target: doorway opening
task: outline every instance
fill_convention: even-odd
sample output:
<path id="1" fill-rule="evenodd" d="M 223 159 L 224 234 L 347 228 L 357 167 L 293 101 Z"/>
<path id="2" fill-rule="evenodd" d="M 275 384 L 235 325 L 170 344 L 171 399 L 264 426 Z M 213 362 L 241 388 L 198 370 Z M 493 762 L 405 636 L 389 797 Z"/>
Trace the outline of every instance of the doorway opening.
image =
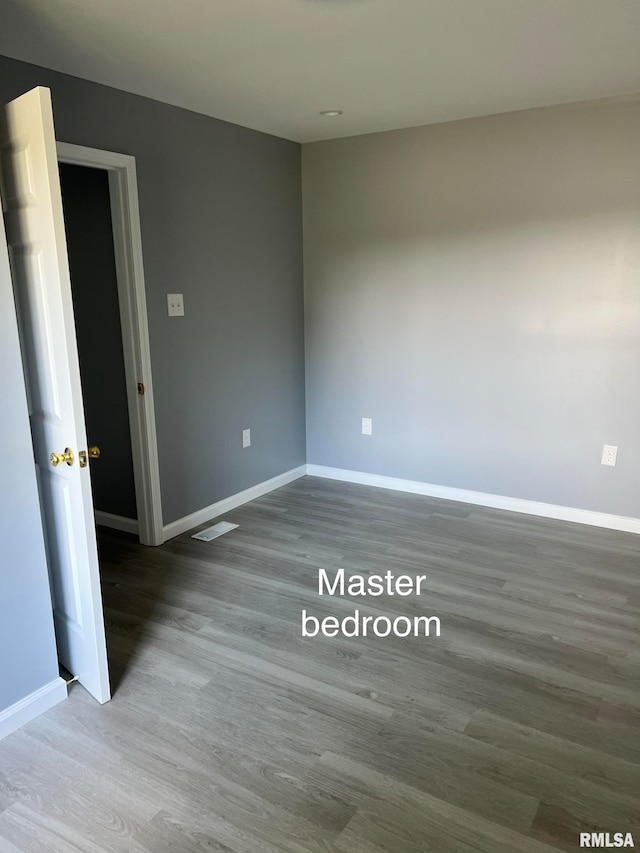
<path id="1" fill-rule="evenodd" d="M 138 534 L 137 512 L 126 388 L 122 339 L 119 311 L 108 175 L 104 170 L 61 162 L 59 167 L 80 371 L 87 435 L 89 444 L 88 463 L 91 467 L 91 479 L 96 523 Z"/>
<path id="2" fill-rule="evenodd" d="M 63 143 L 56 143 L 63 197 L 82 384 L 89 443 L 101 448 L 100 457 L 91 461 L 96 523 L 137 534 L 142 545 L 161 545 L 163 536 L 157 447 L 135 168 L 134 157 Z"/>

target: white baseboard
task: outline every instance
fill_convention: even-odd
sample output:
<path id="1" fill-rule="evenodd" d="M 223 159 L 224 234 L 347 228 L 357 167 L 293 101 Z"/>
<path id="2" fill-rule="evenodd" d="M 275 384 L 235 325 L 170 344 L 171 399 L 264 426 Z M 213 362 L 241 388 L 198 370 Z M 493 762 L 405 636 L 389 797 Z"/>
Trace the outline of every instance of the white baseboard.
<path id="1" fill-rule="evenodd" d="M 306 465 L 302 465 L 252 487 L 168 524 L 163 527 L 164 541 L 171 539 L 199 525 L 207 522 L 261 496 L 281 487 L 307 474 Z"/>
<path id="2" fill-rule="evenodd" d="M 67 686 L 65 680 L 58 677 L 14 704 L 0 713 L 0 740 L 57 704 L 67 697 Z"/>
<path id="3" fill-rule="evenodd" d="M 138 522 L 137 520 L 97 510 L 94 512 L 96 524 L 121 531 L 138 535 Z"/>
<path id="4" fill-rule="evenodd" d="M 310 464 L 306 466 L 308 475 L 394 490 L 520 513 L 640 534 L 640 519 L 521 499 L 390 477 L 349 470 Z"/>

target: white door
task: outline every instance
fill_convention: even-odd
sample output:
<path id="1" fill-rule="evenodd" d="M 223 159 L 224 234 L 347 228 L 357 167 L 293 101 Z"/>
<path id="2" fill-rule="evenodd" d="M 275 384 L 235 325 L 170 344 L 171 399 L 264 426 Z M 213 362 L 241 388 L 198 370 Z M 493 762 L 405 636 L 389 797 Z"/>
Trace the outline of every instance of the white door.
<path id="1" fill-rule="evenodd" d="M 28 381 L 29 409 L 46 536 L 59 660 L 99 702 L 109 701 L 110 692 L 89 467 L 81 465 L 81 452 L 87 450 L 83 407 L 50 90 L 38 87 L 5 106 L 0 114 L 0 187 Z"/>

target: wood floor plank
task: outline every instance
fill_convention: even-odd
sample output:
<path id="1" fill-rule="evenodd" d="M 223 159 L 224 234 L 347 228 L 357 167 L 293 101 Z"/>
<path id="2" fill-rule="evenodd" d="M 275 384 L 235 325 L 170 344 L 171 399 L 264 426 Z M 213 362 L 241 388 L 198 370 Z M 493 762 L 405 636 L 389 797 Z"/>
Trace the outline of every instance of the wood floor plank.
<path id="1" fill-rule="evenodd" d="M 67 700 L 0 743 L 0 853 L 283 853 L 550 853 L 578 848 L 579 831 L 634 831 L 640 844 L 636 803 L 640 785 L 639 536 L 355 485 L 305 477 L 234 511 L 227 518 L 241 526 L 210 544 L 194 540 L 187 533 L 155 549 L 142 547 L 126 534 L 102 532 L 99 553 L 114 699 L 101 707 L 76 684 Z M 353 614 L 401 616 L 436 615 L 442 620 L 440 637 L 301 637 L 301 609 L 321 618 Z M 318 570 L 425 576 L 422 596 L 318 596 Z"/>
<path id="2" fill-rule="evenodd" d="M 358 807 L 357 813 L 338 838 L 337 850 L 366 851 L 370 849 L 384 851 L 401 850 L 413 853 L 431 849 L 446 852 L 482 851 L 486 853 L 510 853 L 515 850 L 525 853 L 550 853 L 558 848 L 540 844 L 520 833 L 426 793 L 346 757 L 326 752 L 310 771 L 310 775 L 318 786 L 328 790 L 347 792 Z"/>
<path id="3" fill-rule="evenodd" d="M 556 737 L 490 714 L 484 711 L 477 711 L 463 732 L 468 736 L 518 755 L 552 767 L 604 788 L 606 792 L 617 791 L 625 795 L 640 790 L 640 765 L 617 757 L 610 756 L 599 750 Z"/>

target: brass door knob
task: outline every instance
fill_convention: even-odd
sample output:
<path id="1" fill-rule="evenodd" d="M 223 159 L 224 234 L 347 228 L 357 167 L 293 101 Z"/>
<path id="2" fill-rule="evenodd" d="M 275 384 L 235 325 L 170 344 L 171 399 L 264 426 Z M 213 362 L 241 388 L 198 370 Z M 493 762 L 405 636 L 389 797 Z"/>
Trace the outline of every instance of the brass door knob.
<path id="1" fill-rule="evenodd" d="M 73 452 L 70 448 L 66 448 L 64 453 L 51 453 L 50 458 L 51 465 L 55 467 L 65 462 L 69 466 L 73 465 L 75 457 Z"/>

